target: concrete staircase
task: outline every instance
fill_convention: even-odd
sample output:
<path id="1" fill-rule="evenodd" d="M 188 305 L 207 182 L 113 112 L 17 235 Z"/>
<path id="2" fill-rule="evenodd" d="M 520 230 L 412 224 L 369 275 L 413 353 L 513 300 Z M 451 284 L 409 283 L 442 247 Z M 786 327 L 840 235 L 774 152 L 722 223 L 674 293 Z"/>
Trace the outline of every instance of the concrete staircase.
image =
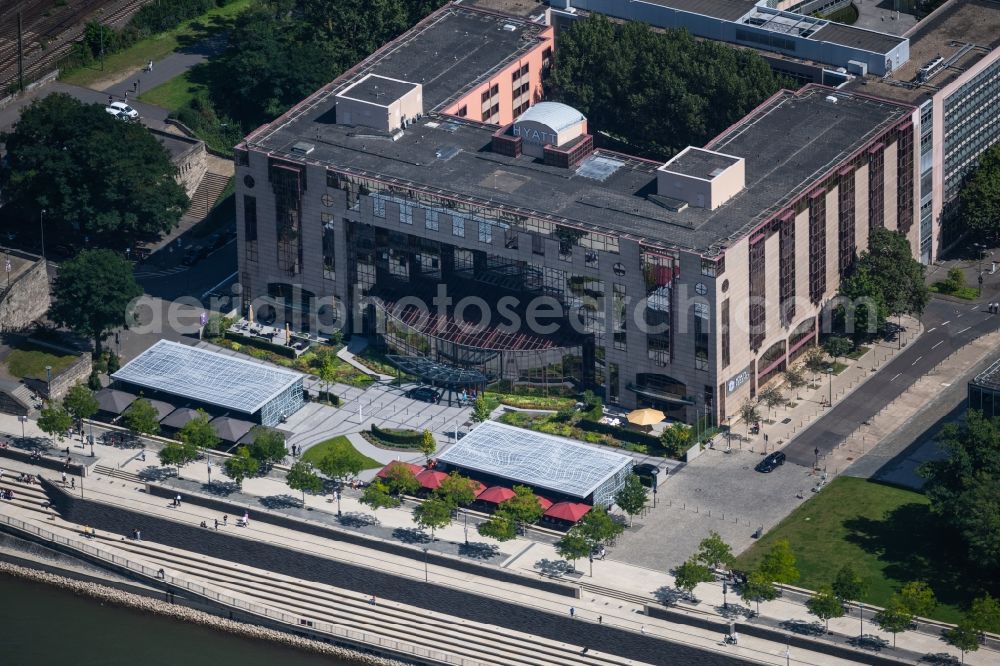
<path id="1" fill-rule="evenodd" d="M 103 545 L 125 551 L 127 557 L 148 562 L 151 567 L 164 569 L 166 573 L 279 612 L 380 636 L 388 643 L 395 641 L 431 647 L 446 653 L 464 663 L 510 666 L 602 666 L 633 664 L 637 662 L 595 651 L 585 655 L 576 647 L 545 638 L 472 622 L 392 602 L 381 602 L 374 606 L 361 594 L 319 583 L 297 579 L 213 558 L 193 554 L 152 542 L 123 541 L 115 535 L 100 535 Z"/>
<path id="2" fill-rule="evenodd" d="M 0 500 L 0 511 L 4 505 L 12 505 L 29 511 L 37 517 L 48 517 L 56 514 L 50 507 L 49 499 L 40 485 L 23 483 L 17 480 L 16 476 L 12 477 L 9 469 L 0 480 L 0 489 L 9 490 L 14 493 L 14 500 Z"/>
<path id="3" fill-rule="evenodd" d="M 103 465 L 95 465 L 93 473 L 98 476 L 97 481 L 102 476 L 121 480 L 136 483 L 143 483 L 142 479 L 136 474 L 115 468 Z"/>
<path id="4" fill-rule="evenodd" d="M 183 216 L 187 221 L 197 222 L 205 218 L 211 210 L 228 183 L 229 176 L 209 171 L 205 173 L 192 198 L 190 206 Z"/>

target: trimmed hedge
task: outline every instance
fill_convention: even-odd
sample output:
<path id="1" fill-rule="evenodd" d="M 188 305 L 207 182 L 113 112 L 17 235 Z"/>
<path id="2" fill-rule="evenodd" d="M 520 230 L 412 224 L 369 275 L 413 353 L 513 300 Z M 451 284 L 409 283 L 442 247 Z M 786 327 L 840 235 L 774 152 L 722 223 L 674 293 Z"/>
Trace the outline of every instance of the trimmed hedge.
<path id="1" fill-rule="evenodd" d="M 294 348 L 279 344 L 273 343 L 258 337 L 250 337 L 235 333 L 227 330 L 224 335 L 225 339 L 250 347 L 254 347 L 275 353 L 279 355 L 294 359 L 296 355 Z"/>
<path id="2" fill-rule="evenodd" d="M 656 436 L 594 421 L 586 419 L 581 419 L 575 425 L 581 429 L 586 431 L 597 432 L 603 434 L 608 434 L 621 441 L 643 445 L 653 449 L 661 447 L 661 440 Z"/>
<path id="3" fill-rule="evenodd" d="M 371 430 L 372 436 L 385 442 L 408 448 L 419 448 L 422 442 L 423 437 L 423 433 L 418 431 L 391 429 L 382 429 L 372 423 Z"/>

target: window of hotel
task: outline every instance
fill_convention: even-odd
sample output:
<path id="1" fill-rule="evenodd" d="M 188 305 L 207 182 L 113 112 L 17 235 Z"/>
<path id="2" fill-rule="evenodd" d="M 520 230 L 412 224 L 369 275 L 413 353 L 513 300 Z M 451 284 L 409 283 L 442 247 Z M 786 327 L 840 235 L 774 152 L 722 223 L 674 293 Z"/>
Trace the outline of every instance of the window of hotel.
<path id="1" fill-rule="evenodd" d="M 489 101 L 490 95 L 489 91 L 487 90 L 482 93 L 481 98 L 481 103 L 485 103 Z"/>
<path id="2" fill-rule="evenodd" d="M 521 74 L 520 69 L 518 69 L 513 71 L 512 76 L 512 83 L 516 83 L 520 78 Z"/>
<path id="3" fill-rule="evenodd" d="M 720 316 L 721 322 L 721 365 L 723 369 L 728 367 L 730 363 L 730 303 L 729 299 L 725 299 L 722 303 Z"/>
<path id="4" fill-rule="evenodd" d="M 869 230 L 884 226 L 884 147 L 881 143 L 869 150 L 868 158 L 869 162 Z"/>
<path id="5" fill-rule="evenodd" d="M 708 305 L 703 303 L 694 303 L 694 309 L 695 365 L 696 370 L 709 371 L 708 351 L 709 341 L 709 331 L 710 327 L 709 316 L 710 309 Z"/>
<path id="6" fill-rule="evenodd" d="M 482 112 L 482 122 L 488 122 L 490 118 L 490 113 L 489 109 L 487 109 Z"/>
<path id="7" fill-rule="evenodd" d="M 609 369 L 609 402 L 616 403 L 620 400 L 620 372 L 619 365 L 615 363 L 611 363 L 608 365 Z"/>
<path id="8" fill-rule="evenodd" d="M 244 207 L 244 236 L 245 256 L 246 260 L 256 262 L 258 258 L 257 240 L 258 236 L 256 197 L 244 195 L 243 199 Z"/>
<path id="9" fill-rule="evenodd" d="M 301 267 L 303 250 L 301 230 L 301 201 L 303 185 L 301 171 L 296 167 L 273 164 L 270 171 L 275 204 L 275 227 L 277 239 L 276 249 L 278 269 L 289 275 L 296 275 Z"/>
<path id="10" fill-rule="evenodd" d="M 716 275 L 717 266 L 715 261 L 710 259 L 706 259 L 702 258 L 701 261 L 701 274 L 706 276 L 715 277 Z"/>
<path id="11" fill-rule="evenodd" d="M 627 315 L 626 290 L 625 285 L 615 283 L 613 286 L 613 299 L 612 308 L 613 326 L 614 348 L 620 350 L 627 350 L 627 337 L 626 333 L 627 323 Z"/>
<path id="12" fill-rule="evenodd" d="M 480 221 L 478 225 L 478 236 L 479 242 L 490 244 L 492 243 L 492 225 L 486 221 Z"/>
<path id="13" fill-rule="evenodd" d="M 459 248 L 455 248 L 453 258 L 454 271 L 459 272 L 471 272 L 474 268 L 474 254 L 471 250 L 467 250 Z"/>
<path id="14" fill-rule="evenodd" d="M 672 284 L 674 265 L 674 259 L 668 256 L 650 253 L 642 254 L 644 280 L 646 289 L 646 298 L 644 315 L 647 334 L 647 345 L 648 357 L 662 367 L 670 362 Z"/>
<path id="15" fill-rule="evenodd" d="M 912 226 L 914 210 L 913 202 L 914 192 L 913 172 L 914 168 L 913 159 L 913 126 L 910 124 L 900 130 L 897 143 L 897 219 L 898 229 L 902 234 L 907 234 Z"/>
<path id="16" fill-rule="evenodd" d="M 749 291 L 750 299 L 748 311 L 749 315 L 749 343 L 752 350 L 756 351 L 760 349 L 765 337 L 765 321 L 766 313 L 765 304 L 766 290 L 765 263 L 766 259 L 764 237 L 760 236 L 755 243 L 752 239 L 749 249 Z"/>
<path id="17" fill-rule="evenodd" d="M 467 117 L 468 113 L 468 110 L 467 105 L 464 105 L 459 108 L 457 113 L 458 117 Z"/>
<path id="18" fill-rule="evenodd" d="M 838 264 L 840 276 L 843 277 L 853 261 L 856 249 L 855 208 L 855 171 L 851 169 L 841 173 L 839 181 L 838 232 Z"/>
<path id="19" fill-rule="evenodd" d="M 373 206 L 373 216 L 384 219 L 386 216 L 386 201 L 380 197 L 376 196 L 372 196 Z"/>
<path id="20" fill-rule="evenodd" d="M 465 238 L 465 219 L 459 216 L 453 214 L 452 219 L 452 230 L 453 236 Z"/>
<path id="21" fill-rule="evenodd" d="M 813 303 L 818 303 L 822 298 L 826 290 L 826 191 L 820 191 L 810 196 L 809 203 L 809 276 L 810 298 Z"/>
<path id="22" fill-rule="evenodd" d="M 439 215 L 438 211 L 434 210 L 425 209 L 425 228 L 429 230 L 438 231 L 439 229 Z"/>
<path id="23" fill-rule="evenodd" d="M 411 225 L 413 224 L 413 204 L 408 202 L 399 202 L 400 221 L 402 224 Z"/>
<path id="24" fill-rule="evenodd" d="M 497 84 L 493 84 L 490 90 L 490 96 L 496 96 L 498 93 L 499 89 L 499 85 Z"/>
<path id="25" fill-rule="evenodd" d="M 499 112 L 499 103 L 493 105 L 493 106 L 490 110 L 490 115 L 493 116 L 497 115 Z"/>
<path id="26" fill-rule="evenodd" d="M 323 261 L 323 273 L 324 279 L 335 280 L 335 226 L 331 216 L 325 214 L 321 214 L 321 218 L 323 225 L 322 241 Z"/>
<path id="27" fill-rule="evenodd" d="M 780 295 L 779 314 L 783 325 L 788 325 L 795 316 L 795 279 L 796 275 L 795 236 L 795 213 L 790 211 L 781 221 L 781 226 L 779 240 L 779 291 Z"/>

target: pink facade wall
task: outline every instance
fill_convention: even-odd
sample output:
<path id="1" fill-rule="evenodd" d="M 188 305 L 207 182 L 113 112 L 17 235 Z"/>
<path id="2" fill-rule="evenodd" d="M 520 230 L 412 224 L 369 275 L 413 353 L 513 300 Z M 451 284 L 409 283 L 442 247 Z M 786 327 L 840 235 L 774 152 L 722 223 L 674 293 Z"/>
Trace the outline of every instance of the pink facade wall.
<path id="1" fill-rule="evenodd" d="M 512 123 L 516 116 L 515 109 L 525 103 L 532 104 L 542 99 L 542 72 L 545 59 L 551 57 L 553 46 L 553 27 L 549 26 L 541 32 L 535 46 L 521 57 L 513 61 L 469 91 L 455 102 L 440 111 L 445 114 L 462 117 L 468 120 L 491 123 L 502 126 Z M 526 64 L 528 68 L 527 74 L 514 80 L 514 72 L 519 72 Z M 487 102 L 483 102 L 483 94 L 491 91 L 496 85 L 496 95 L 490 96 Z M 518 89 L 527 84 L 528 88 L 525 92 L 514 95 L 515 82 Z M 497 113 L 488 114 L 484 119 L 484 109 L 490 111 L 497 107 Z"/>

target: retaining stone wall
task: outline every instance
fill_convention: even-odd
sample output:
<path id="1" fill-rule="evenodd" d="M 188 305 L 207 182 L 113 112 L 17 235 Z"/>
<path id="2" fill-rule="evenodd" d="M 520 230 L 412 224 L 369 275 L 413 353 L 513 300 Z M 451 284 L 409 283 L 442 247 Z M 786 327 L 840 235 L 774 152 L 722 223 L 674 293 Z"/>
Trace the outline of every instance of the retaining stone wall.
<path id="1" fill-rule="evenodd" d="M 697 664 L 704 666 L 750 664 L 745 661 L 603 625 L 571 619 L 568 614 L 561 616 L 452 588 L 402 577 L 348 563 L 335 561 L 238 536 L 239 527 L 232 533 L 215 531 L 134 512 L 124 508 L 70 496 L 52 483 L 44 481 L 44 486 L 53 504 L 66 520 L 125 535 L 138 528 L 147 540 L 233 562 L 372 595 L 412 606 L 545 637 L 552 640 L 574 643 L 655 665 Z"/>

